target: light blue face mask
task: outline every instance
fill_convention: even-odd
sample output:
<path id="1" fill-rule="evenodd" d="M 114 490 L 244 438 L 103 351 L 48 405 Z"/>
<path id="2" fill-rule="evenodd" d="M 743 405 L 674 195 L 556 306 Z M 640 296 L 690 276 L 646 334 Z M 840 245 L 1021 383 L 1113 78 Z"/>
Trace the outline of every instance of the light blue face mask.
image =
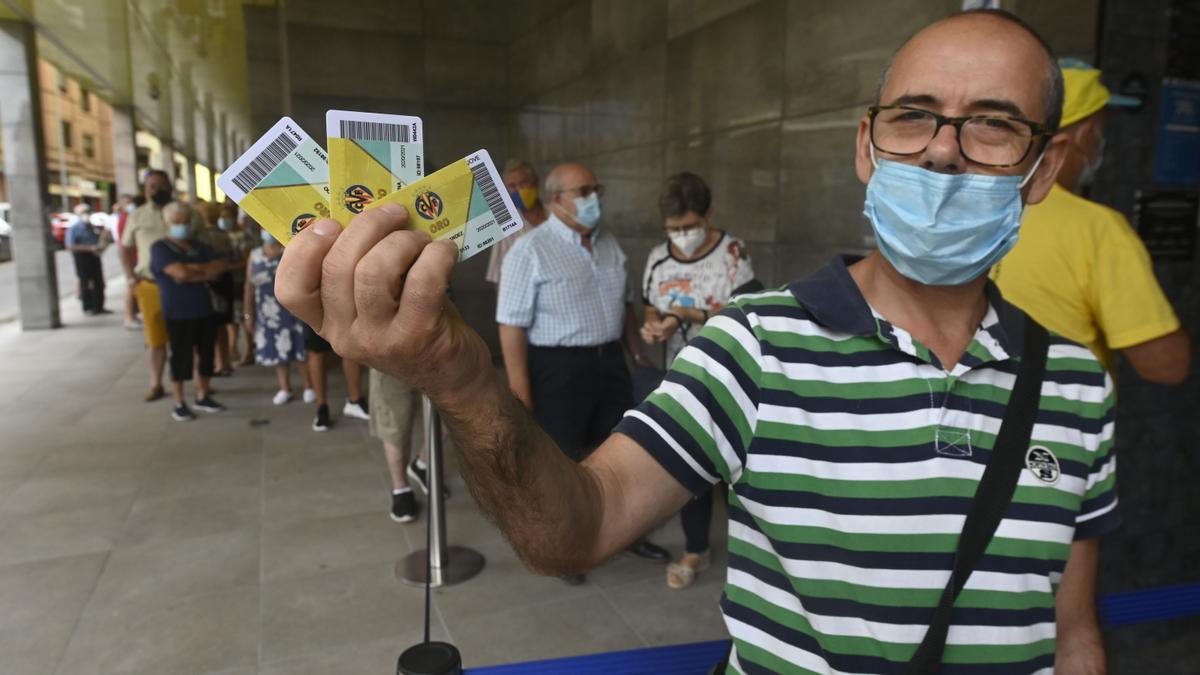
<path id="1" fill-rule="evenodd" d="M 598 194 L 594 192 L 587 197 L 579 197 L 575 199 L 576 212 L 575 219 L 580 225 L 590 230 L 594 228 L 598 223 L 601 217 L 601 207 Z"/>
<path id="2" fill-rule="evenodd" d="M 190 226 L 186 224 L 173 224 L 169 226 L 169 233 L 170 238 L 178 240 L 186 240 L 190 239 Z"/>
<path id="3" fill-rule="evenodd" d="M 218 220 L 218 226 L 220 230 L 225 231 L 230 231 L 232 228 L 233 222 L 231 218 L 225 217 L 220 217 Z"/>
<path id="4" fill-rule="evenodd" d="M 903 276 L 927 285 L 960 285 L 981 277 L 1016 244 L 1023 210 L 1021 190 L 1040 165 L 1041 155 L 1027 176 L 994 176 L 975 174 L 942 174 L 899 162 L 874 159 L 876 169 L 868 183 L 864 214 L 872 223 L 880 252 Z"/>

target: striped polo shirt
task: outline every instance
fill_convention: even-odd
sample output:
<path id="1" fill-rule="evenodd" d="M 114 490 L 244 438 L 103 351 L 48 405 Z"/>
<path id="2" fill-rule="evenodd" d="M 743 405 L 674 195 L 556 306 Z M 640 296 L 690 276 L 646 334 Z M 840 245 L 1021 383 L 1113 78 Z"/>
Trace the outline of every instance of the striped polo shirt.
<path id="1" fill-rule="evenodd" d="M 947 371 L 929 349 L 872 310 L 839 259 L 812 277 L 782 289 L 736 298 L 680 353 L 661 386 L 616 428 L 642 445 L 682 484 L 698 495 L 720 480 L 730 484 L 728 574 L 721 605 L 734 645 L 729 672 L 900 673 L 922 639 L 950 574 L 959 533 L 1001 423 L 1020 360 L 1024 318 L 989 283 L 987 315 L 960 362 Z M 1055 653 L 1054 595 L 1073 540 L 1100 536 L 1117 526 L 1112 382 L 1089 350 L 1052 334 L 1039 408 L 1014 499 L 954 608 L 942 674 L 1052 672 Z"/>

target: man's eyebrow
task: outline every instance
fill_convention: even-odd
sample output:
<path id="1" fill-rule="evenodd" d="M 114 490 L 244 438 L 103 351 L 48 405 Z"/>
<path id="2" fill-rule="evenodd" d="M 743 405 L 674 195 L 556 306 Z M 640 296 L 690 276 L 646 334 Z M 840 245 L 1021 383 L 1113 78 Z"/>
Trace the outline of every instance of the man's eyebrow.
<path id="1" fill-rule="evenodd" d="M 1013 101 L 1006 99 L 981 99 L 970 102 L 968 110 L 976 112 L 989 111 L 1005 113 L 1013 117 L 1026 118 L 1024 111 Z M 913 105 L 936 106 L 942 103 L 937 97 L 930 94 L 904 94 L 893 100 L 889 105 Z"/>
<path id="2" fill-rule="evenodd" d="M 1021 108 L 1011 100 L 1003 99 L 981 99 L 972 102 L 968 107 L 969 110 L 988 110 L 1006 113 L 1014 117 L 1025 118 L 1027 117 Z"/>
<path id="3" fill-rule="evenodd" d="M 937 105 L 940 101 L 935 96 L 928 94 L 904 94 L 891 101 L 890 105 Z"/>

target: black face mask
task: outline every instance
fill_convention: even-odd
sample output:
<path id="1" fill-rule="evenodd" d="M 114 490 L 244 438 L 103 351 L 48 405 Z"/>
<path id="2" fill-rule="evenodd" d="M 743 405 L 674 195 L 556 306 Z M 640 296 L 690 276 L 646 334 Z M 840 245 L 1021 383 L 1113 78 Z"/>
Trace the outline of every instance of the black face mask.
<path id="1" fill-rule="evenodd" d="M 153 192 L 151 199 L 158 206 L 164 206 L 172 201 L 172 192 L 168 189 L 164 189 Z"/>

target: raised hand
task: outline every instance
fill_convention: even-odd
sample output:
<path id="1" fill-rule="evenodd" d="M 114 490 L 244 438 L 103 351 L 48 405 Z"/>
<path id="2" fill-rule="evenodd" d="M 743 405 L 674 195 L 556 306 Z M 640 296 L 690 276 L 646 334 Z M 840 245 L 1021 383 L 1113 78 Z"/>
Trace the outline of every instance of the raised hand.
<path id="1" fill-rule="evenodd" d="M 398 205 L 387 205 L 358 214 L 344 231 L 333 220 L 320 220 L 299 233 L 287 246 L 276 276 L 276 296 L 286 308 L 328 340 L 338 354 L 404 380 L 428 394 L 437 404 L 467 396 L 486 378 L 495 378 L 487 346 L 479 335 L 466 325 L 446 295 L 450 276 L 458 257 L 458 247 L 450 241 L 432 242 L 426 234 L 407 229 L 408 210 Z"/>

